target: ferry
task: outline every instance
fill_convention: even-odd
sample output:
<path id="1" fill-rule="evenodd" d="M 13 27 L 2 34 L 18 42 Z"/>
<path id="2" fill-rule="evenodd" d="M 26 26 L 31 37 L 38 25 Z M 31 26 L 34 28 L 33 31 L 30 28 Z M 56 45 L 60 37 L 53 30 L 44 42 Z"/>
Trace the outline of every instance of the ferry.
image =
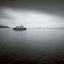
<path id="1" fill-rule="evenodd" d="M 12 29 L 18 31 L 24 30 L 28 29 L 26 28 L 22 25 L 21 26 L 17 26 L 14 28 Z"/>

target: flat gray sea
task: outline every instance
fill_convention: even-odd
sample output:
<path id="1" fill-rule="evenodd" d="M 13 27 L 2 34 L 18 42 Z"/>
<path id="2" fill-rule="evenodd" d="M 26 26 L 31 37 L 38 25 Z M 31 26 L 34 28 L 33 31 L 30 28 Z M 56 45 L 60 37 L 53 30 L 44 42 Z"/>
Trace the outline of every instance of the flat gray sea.
<path id="1" fill-rule="evenodd" d="M 10 28 L 4 29 L 6 28 L 0 28 L 0 64 L 64 64 L 64 29 L 28 29 L 24 31 L 14 31 L 14 30 Z"/>

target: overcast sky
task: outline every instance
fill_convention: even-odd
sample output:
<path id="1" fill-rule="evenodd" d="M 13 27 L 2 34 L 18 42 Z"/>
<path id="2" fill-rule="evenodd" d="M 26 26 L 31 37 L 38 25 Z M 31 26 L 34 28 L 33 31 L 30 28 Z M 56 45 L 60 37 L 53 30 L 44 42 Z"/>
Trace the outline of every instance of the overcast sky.
<path id="1" fill-rule="evenodd" d="M 17 26 L 22 24 L 23 25 L 26 27 L 64 27 L 64 0 L 0 0 L 0 25 L 7 25 L 11 27 Z"/>

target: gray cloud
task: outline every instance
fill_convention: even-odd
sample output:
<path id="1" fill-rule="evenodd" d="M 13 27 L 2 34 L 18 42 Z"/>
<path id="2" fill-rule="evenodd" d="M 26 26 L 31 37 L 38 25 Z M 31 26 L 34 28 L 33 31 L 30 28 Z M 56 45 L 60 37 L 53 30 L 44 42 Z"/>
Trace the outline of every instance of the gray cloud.
<path id="1" fill-rule="evenodd" d="M 0 0 L 0 24 L 2 24 L 11 25 L 11 26 L 15 24 L 16 25 L 18 25 L 22 23 L 23 24 L 29 25 L 29 27 L 32 23 L 33 27 L 35 23 L 36 25 L 40 24 L 41 25 L 42 24 L 46 26 L 50 26 L 49 25 L 51 26 L 52 24 L 57 25 L 58 24 L 63 26 L 62 22 L 63 24 L 64 22 L 64 18 L 63 20 L 64 16 L 64 0 Z M 39 12 L 36 14 L 33 13 L 33 16 L 32 14 L 32 10 L 34 12 L 34 11 L 36 12 L 34 13 Z M 38 14 L 43 14 L 41 16 Z M 28 12 L 29 13 L 26 12 L 27 10 Z M 44 13 L 44 17 L 43 15 Z M 47 24 L 44 24 L 45 23 Z"/>
<path id="2" fill-rule="evenodd" d="M 3 7 L 10 7 L 16 9 L 32 9 L 46 12 L 60 15 L 64 15 L 64 0 L 0 0 L 0 6 Z"/>
<path id="3" fill-rule="evenodd" d="M 3 8 L 0 8 L 0 19 L 14 19 L 11 17 L 6 13 L 5 13 Z M 9 12 L 8 11 L 8 13 L 9 13 Z"/>

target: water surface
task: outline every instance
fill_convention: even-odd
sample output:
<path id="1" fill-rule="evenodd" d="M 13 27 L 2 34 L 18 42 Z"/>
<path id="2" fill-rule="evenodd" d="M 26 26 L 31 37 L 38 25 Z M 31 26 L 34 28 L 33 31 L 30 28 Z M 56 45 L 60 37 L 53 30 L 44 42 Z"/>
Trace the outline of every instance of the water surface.
<path id="1" fill-rule="evenodd" d="M 13 31 L 13 30 L 9 28 L 9 29 L 0 28 L 0 63 L 2 64 L 6 64 L 4 63 L 9 64 L 64 64 L 64 29 L 28 29 L 25 31 Z"/>

